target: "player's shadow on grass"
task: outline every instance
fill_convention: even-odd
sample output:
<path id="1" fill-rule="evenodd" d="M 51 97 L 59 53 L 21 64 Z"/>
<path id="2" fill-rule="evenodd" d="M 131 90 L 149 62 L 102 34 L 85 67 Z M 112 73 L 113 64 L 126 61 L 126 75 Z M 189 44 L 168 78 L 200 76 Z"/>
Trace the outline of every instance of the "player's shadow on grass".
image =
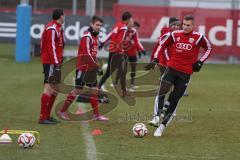
<path id="1" fill-rule="evenodd" d="M 102 93 L 107 95 L 109 99 L 111 99 L 109 103 L 98 103 L 100 104 L 98 108 L 100 113 L 103 115 L 107 114 L 114 110 L 118 105 L 118 98 L 114 95 L 108 92 L 106 92 Z M 81 115 L 77 115 L 71 112 L 70 113 L 70 109 L 67 110 L 70 120 L 71 121 L 88 121 L 93 120 L 93 111 L 92 109 L 88 110 L 82 114 Z M 65 101 L 64 100 L 60 102 L 59 101 L 55 108 L 55 112 L 57 116 L 61 119 L 61 117 L 59 117 L 57 113 L 61 110 L 62 106 L 63 106 Z"/>

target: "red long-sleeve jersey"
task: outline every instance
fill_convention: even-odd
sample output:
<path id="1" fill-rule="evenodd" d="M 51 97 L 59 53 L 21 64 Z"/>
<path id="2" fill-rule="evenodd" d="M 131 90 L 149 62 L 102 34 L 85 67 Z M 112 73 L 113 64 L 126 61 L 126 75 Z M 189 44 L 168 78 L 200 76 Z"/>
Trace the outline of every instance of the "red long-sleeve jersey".
<path id="1" fill-rule="evenodd" d="M 98 36 L 93 37 L 89 31 L 85 31 L 80 41 L 78 52 L 77 63 L 77 69 L 83 71 L 90 71 L 94 69 L 98 68 L 97 57 L 96 58 L 98 51 L 98 47 L 99 41 Z"/>
<path id="2" fill-rule="evenodd" d="M 169 29 L 171 28 L 166 27 L 162 28 L 161 33 L 161 35 L 158 41 L 155 45 L 152 52 L 151 57 L 151 62 L 154 57 L 154 54 L 158 54 L 159 64 L 163 66 L 167 66 L 167 62 L 169 59 L 169 55 L 171 46 L 164 50 L 164 53 L 159 54 L 161 53 L 159 53 L 160 49 L 159 44 L 160 46 L 160 42 L 164 34 L 168 33 L 169 32 L 173 30 Z"/>
<path id="3" fill-rule="evenodd" d="M 60 64 L 62 63 L 63 55 L 64 41 L 62 25 L 53 20 L 46 25 L 43 32 L 41 42 L 41 56 L 42 64 Z"/>
<path id="4" fill-rule="evenodd" d="M 126 50 L 126 54 L 129 56 L 136 56 L 138 51 L 137 47 L 133 40 L 131 40 L 131 44 L 129 48 L 129 49 Z"/>
<path id="5" fill-rule="evenodd" d="M 204 48 L 205 52 L 203 56 L 199 59 L 200 61 L 205 62 L 210 55 L 212 49 L 210 43 L 205 36 L 197 32 L 184 33 L 181 29 L 180 31 L 175 31 L 164 34 L 160 42 L 160 52 L 157 53 L 161 54 L 168 46 L 173 45 L 173 48 L 170 54 L 170 58 L 167 64 L 168 66 L 181 72 L 183 72 L 187 74 L 191 74 L 193 73 L 192 69 L 192 65 L 198 60 L 199 50 L 201 47 Z M 158 54 L 156 53 L 153 58 L 158 58 Z"/>
<path id="6" fill-rule="evenodd" d="M 130 56 L 134 56 L 138 53 L 136 52 L 143 51 L 144 51 L 144 48 L 141 43 L 139 39 L 139 36 L 137 30 L 134 28 L 132 28 L 128 30 L 126 34 L 125 41 L 124 39 L 124 44 L 126 44 L 126 47 L 124 48 L 127 55 Z"/>
<path id="7" fill-rule="evenodd" d="M 102 43 L 105 44 L 110 40 L 109 48 L 109 52 L 112 53 L 124 53 L 124 49 L 122 45 L 123 42 L 125 38 L 127 30 L 127 24 L 124 22 L 119 22 L 115 24 L 112 31 L 108 34 L 106 38 Z"/>

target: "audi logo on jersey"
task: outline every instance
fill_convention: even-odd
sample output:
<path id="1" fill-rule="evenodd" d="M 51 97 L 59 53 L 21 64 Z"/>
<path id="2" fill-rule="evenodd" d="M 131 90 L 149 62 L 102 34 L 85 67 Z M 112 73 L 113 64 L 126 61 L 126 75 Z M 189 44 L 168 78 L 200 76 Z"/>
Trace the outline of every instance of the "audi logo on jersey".
<path id="1" fill-rule="evenodd" d="M 176 48 L 186 50 L 191 50 L 192 49 L 192 45 L 191 44 L 183 43 L 177 43 L 176 46 Z"/>

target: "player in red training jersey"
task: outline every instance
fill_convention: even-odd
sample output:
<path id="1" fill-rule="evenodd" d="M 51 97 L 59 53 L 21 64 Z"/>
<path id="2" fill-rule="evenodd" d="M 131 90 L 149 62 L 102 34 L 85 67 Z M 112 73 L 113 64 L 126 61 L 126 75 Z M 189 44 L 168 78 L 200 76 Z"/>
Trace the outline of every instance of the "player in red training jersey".
<path id="1" fill-rule="evenodd" d="M 180 30 L 181 28 L 181 23 L 179 19 L 175 17 L 170 17 L 169 20 L 169 27 L 164 27 L 161 31 L 161 35 L 158 42 L 155 46 L 151 56 L 151 60 L 153 60 L 154 56 L 154 54 L 158 53 L 159 67 L 160 71 L 162 76 L 167 66 L 167 64 L 170 58 L 171 53 L 174 49 L 174 47 L 173 45 L 164 50 L 164 53 L 159 53 L 160 49 L 159 45 L 160 45 L 161 38 L 163 38 L 163 35 L 169 32 L 172 32 L 176 30 Z M 156 96 L 155 101 L 154 108 L 153 119 L 149 121 L 149 124 L 154 126 L 158 126 L 160 121 L 160 116 L 163 116 L 164 113 L 169 106 L 169 101 L 167 100 L 165 101 L 164 106 L 162 110 L 159 110 L 158 103 L 158 96 Z M 150 63 L 145 67 L 147 71 L 148 70 L 152 68 L 154 68 L 155 64 L 154 63 Z"/>
<path id="2" fill-rule="evenodd" d="M 52 107 L 54 103 L 55 99 L 57 95 L 58 85 L 60 83 L 61 75 L 61 67 L 63 55 L 64 41 L 62 24 L 64 23 L 65 18 L 64 13 L 62 9 L 55 9 L 52 14 L 52 21 L 48 23 L 45 27 L 42 35 L 41 44 L 41 60 L 43 65 L 44 81 L 44 90 L 41 97 L 41 109 L 39 121 L 40 124 L 55 124 L 59 121 L 50 116 Z"/>
<path id="3" fill-rule="evenodd" d="M 70 120 L 70 118 L 67 111 L 72 103 L 79 94 L 82 94 L 83 87 L 86 85 L 91 88 L 90 101 L 91 104 L 93 109 L 93 119 L 96 120 L 102 121 L 106 121 L 110 120 L 106 117 L 100 114 L 98 108 L 99 104 L 99 100 L 97 82 L 97 74 L 102 75 L 103 73 L 97 61 L 97 57 L 96 57 L 98 52 L 99 40 L 98 35 L 102 26 L 103 22 L 101 18 L 97 16 L 93 16 L 91 20 L 90 26 L 88 30 L 84 32 L 84 34 L 81 39 L 79 46 L 77 61 L 76 77 L 75 82 L 75 89 L 71 92 L 68 95 L 61 110 L 57 113 L 62 119 L 66 120 Z"/>
<path id="4" fill-rule="evenodd" d="M 126 34 L 131 21 L 132 22 L 133 22 L 132 15 L 128 12 L 124 12 L 122 15 L 122 21 L 119 22 L 114 25 L 113 29 L 102 43 L 101 48 L 109 42 L 109 53 L 107 70 L 99 82 L 99 88 L 101 89 L 103 85 L 106 81 L 112 74 L 116 69 L 122 76 L 120 77 L 120 81 L 122 92 L 122 96 L 124 97 L 128 95 L 129 95 L 126 89 L 126 83 L 127 63 L 127 56 L 125 52 L 126 50 L 125 46 Z"/>
<path id="5" fill-rule="evenodd" d="M 173 85 L 174 89 L 168 100 L 169 100 L 169 106 L 165 113 L 163 120 L 160 125 L 156 130 L 154 134 L 157 137 L 162 136 L 163 131 L 168 123 L 172 117 L 178 103 L 184 92 L 187 87 L 190 77 L 193 72 L 199 72 L 202 67 L 204 63 L 210 55 L 212 49 L 211 45 L 205 36 L 197 32 L 193 32 L 194 24 L 194 16 L 190 15 L 186 15 L 183 20 L 182 26 L 182 30 L 170 32 L 164 35 L 160 42 L 160 54 L 169 46 L 173 45 L 175 49 L 171 53 L 170 58 L 167 64 L 167 67 L 161 79 L 158 98 L 159 103 L 158 104 L 159 110 L 162 110 L 164 103 L 164 96 L 169 90 Z M 198 58 L 200 48 L 203 48 L 205 51 L 204 55 L 199 59 Z M 158 52 L 154 56 L 153 62 L 158 63 Z"/>
<path id="6" fill-rule="evenodd" d="M 130 80 L 130 84 L 129 91 L 134 91 L 135 87 L 136 88 L 138 87 L 133 84 L 135 84 L 136 68 L 137 63 L 136 63 L 138 59 L 137 56 L 137 54 L 140 59 L 142 55 L 146 55 L 146 52 L 144 48 L 139 39 L 138 30 L 140 28 L 140 24 L 138 22 L 134 21 L 128 29 L 127 33 L 126 34 L 126 40 L 128 43 L 128 47 L 125 52 L 127 54 L 128 58 L 128 63 L 130 64 L 130 68 L 131 70 L 130 75 L 131 79 Z M 118 84 L 118 82 L 121 76 L 123 76 L 119 73 L 121 72 L 117 72 L 116 78 L 114 83 L 113 86 Z"/>

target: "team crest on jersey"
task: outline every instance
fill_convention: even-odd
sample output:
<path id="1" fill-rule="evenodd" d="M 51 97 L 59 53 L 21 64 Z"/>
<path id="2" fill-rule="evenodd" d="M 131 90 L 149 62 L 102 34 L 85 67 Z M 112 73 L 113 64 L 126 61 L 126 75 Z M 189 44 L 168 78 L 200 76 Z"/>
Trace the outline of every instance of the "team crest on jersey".
<path id="1" fill-rule="evenodd" d="M 180 41 L 180 37 L 177 37 L 176 40 L 179 41 Z"/>
<path id="2" fill-rule="evenodd" d="M 189 43 L 193 43 L 194 42 L 194 38 L 189 38 Z"/>

